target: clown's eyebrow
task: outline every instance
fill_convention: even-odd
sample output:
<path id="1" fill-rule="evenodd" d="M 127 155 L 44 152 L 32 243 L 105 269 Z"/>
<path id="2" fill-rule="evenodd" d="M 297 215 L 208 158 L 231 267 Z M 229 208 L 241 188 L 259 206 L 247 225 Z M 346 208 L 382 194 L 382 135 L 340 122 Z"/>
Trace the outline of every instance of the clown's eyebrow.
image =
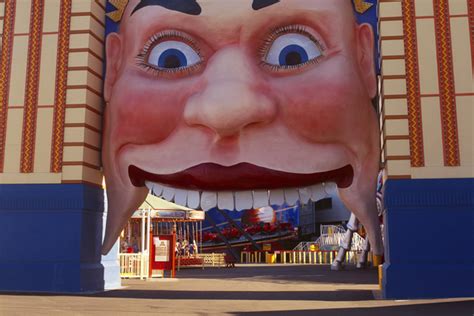
<path id="1" fill-rule="evenodd" d="M 147 6 L 161 6 L 167 9 L 191 15 L 200 15 L 201 11 L 201 8 L 198 3 L 194 0 L 141 0 L 139 4 L 135 7 L 131 14 L 132 15 L 137 11 Z"/>
<path id="2" fill-rule="evenodd" d="M 252 7 L 254 10 L 258 10 L 269 6 L 277 3 L 281 1 L 279 0 L 254 0 L 252 6 Z"/>

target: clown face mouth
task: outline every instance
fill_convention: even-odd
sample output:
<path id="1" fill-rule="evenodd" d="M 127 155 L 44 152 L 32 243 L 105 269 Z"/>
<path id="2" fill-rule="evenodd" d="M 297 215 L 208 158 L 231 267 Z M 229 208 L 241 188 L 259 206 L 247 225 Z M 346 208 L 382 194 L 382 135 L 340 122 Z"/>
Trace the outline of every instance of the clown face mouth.
<path id="1" fill-rule="evenodd" d="M 328 192 L 336 187 L 345 188 L 352 184 L 354 173 L 351 165 L 347 165 L 341 168 L 325 172 L 309 174 L 297 174 L 273 170 L 246 163 L 242 163 L 228 167 L 210 163 L 198 165 L 177 173 L 165 175 L 158 175 L 147 172 L 133 165 L 129 166 L 129 174 L 132 184 L 137 187 L 146 186 L 152 194 L 171 202 L 194 209 L 200 208 L 206 211 L 216 207 L 223 209 L 239 211 L 252 208 L 257 208 L 269 205 L 281 205 L 285 203 L 289 205 L 294 205 L 299 201 L 306 204 L 309 200 L 316 202 L 329 196 Z M 285 188 L 280 187 L 285 182 Z"/>

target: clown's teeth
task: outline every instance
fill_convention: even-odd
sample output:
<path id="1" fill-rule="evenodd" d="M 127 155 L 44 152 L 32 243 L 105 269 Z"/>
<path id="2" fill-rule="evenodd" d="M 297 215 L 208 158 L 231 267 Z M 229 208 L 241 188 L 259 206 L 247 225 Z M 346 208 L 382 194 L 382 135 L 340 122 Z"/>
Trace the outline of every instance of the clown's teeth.
<path id="1" fill-rule="evenodd" d="M 224 210 L 228 210 L 233 211 L 234 209 L 234 196 L 232 192 L 228 191 L 220 191 L 222 192 L 218 192 L 217 200 L 217 205 L 219 209 Z"/>
<path id="2" fill-rule="evenodd" d="M 316 202 L 323 199 L 327 197 L 327 194 L 324 188 L 324 185 L 322 184 L 318 184 L 311 187 L 311 193 L 312 191 L 311 200 L 314 202 Z"/>
<path id="3" fill-rule="evenodd" d="M 253 207 L 254 209 L 262 207 L 270 205 L 269 204 L 269 197 L 268 190 L 256 190 L 254 191 L 253 192 Z"/>
<path id="4" fill-rule="evenodd" d="M 188 191 L 187 194 L 187 206 L 190 208 L 194 209 L 198 209 L 200 204 L 200 192 L 198 191 Z"/>
<path id="5" fill-rule="evenodd" d="M 187 203 L 187 191 L 185 190 L 180 189 L 176 189 L 174 199 L 175 203 L 179 205 L 186 205 Z"/>
<path id="6" fill-rule="evenodd" d="M 302 204 L 306 204 L 310 200 L 316 202 L 332 195 L 337 192 L 337 186 L 334 182 L 316 184 L 310 187 L 267 190 L 243 191 L 203 192 L 188 190 L 178 189 L 147 181 L 146 180 L 145 184 L 152 194 L 171 202 L 194 209 L 202 209 L 207 211 L 215 207 L 222 209 L 240 211 L 255 208 L 259 208 L 270 205 L 282 205 L 286 202 L 289 205 L 295 205 L 299 200 Z"/>
<path id="7" fill-rule="evenodd" d="M 297 190 L 295 189 L 285 189 L 284 191 L 286 204 L 287 203 L 290 206 L 292 206 L 296 204 L 299 198 L 299 195 Z"/>
<path id="8" fill-rule="evenodd" d="M 270 190 L 270 204 L 273 205 L 283 205 L 285 201 L 284 196 L 284 190 L 280 189 Z"/>
<path id="9" fill-rule="evenodd" d="M 149 181 L 145 181 L 145 186 L 151 191 L 153 189 L 154 183 Z"/>
<path id="10" fill-rule="evenodd" d="M 300 188 L 299 190 L 298 188 L 299 198 L 299 199 L 302 204 L 307 204 L 311 197 L 311 192 L 309 188 Z"/>
<path id="11" fill-rule="evenodd" d="M 168 187 L 165 186 L 163 189 L 162 197 L 166 200 L 170 202 L 173 202 L 173 199 L 175 195 L 175 189 Z"/>
<path id="12" fill-rule="evenodd" d="M 216 192 L 203 192 L 201 196 L 201 207 L 204 211 L 208 211 L 213 208 L 217 206 L 217 196 Z"/>
<path id="13" fill-rule="evenodd" d="M 161 196 L 163 192 L 164 187 L 162 185 L 154 183 L 156 184 L 153 185 L 152 194 L 154 194 L 156 196 Z"/>
<path id="14" fill-rule="evenodd" d="M 241 211 L 245 210 L 250 209 L 253 207 L 253 196 L 251 191 L 238 191 L 234 193 L 235 199 L 235 208 L 237 211 Z"/>
<path id="15" fill-rule="evenodd" d="M 337 190 L 337 184 L 333 182 L 327 182 L 329 183 L 324 183 L 324 188 L 327 195 L 329 195 L 334 194 Z"/>

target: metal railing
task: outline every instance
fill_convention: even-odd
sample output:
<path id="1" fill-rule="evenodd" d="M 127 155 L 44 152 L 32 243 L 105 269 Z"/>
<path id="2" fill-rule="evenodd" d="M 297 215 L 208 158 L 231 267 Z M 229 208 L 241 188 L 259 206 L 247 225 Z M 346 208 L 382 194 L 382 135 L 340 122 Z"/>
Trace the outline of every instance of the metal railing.
<path id="1" fill-rule="evenodd" d="M 204 266 L 213 267 L 220 267 L 225 266 L 225 254 L 223 253 L 202 253 L 197 255 L 198 258 L 202 258 L 204 262 Z"/>
<path id="2" fill-rule="evenodd" d="M 326 250 L 324 251 L 338 250 L 342 243 L 343 243 L 346 231 L 342 226 L 328 225 L 321 225 L 321 236 L 315 241 L 301 242 L 292 250 L 297 251 L 303 251 Z M 364 240 L 359 234 L 355 232 L 352 237 L 351 250 L 355 251 L 359 251 L 363 250 Z"/>
<path id="3" fill-rule="evenodd" d="M 149 274 L 149 258 L 148 254 L 136 253 L 119 253 L 120 269 L 120 274 L 121 278 L 131 278 L 144 279 L 148 278 Z M 203 253 L 201 254 L 197 254 L 193 257 L 196 258 L 203 259 L 202 267 L 222 267 L 226 265 L 225 260 L 225 253 Z M 179 258 L 177 258 L 177 263 L 179 266 Z M 152 276 L 162 276 L 158 274 Z"/>
<path id="4" fill-rule="evenodd" d="M 261 251 L 245 251 L 241 252 L 241 263 L 267 263 L 271 264 L 275 263 L 286 264 L 332 264 L 336 257 L 338 251 L 305 251 L 284 250 L 280 251 L 269 252 Z M 350 264 L 357 264 L 359 255 L 363 252 L 357 251 L 347 251 L 344 262 Z M 368 259 L 371 263 L 371 254 L 369 253 Z"/>
<path id="5" fill-rule="evenodd" d="M 120 276 L 123 278 L 135 278 L 144 279 L 148 277 L 148 269 L 149 263 L 148 258 L 148 254 L 136 253 L 119 253 L 120 267 Z"/>

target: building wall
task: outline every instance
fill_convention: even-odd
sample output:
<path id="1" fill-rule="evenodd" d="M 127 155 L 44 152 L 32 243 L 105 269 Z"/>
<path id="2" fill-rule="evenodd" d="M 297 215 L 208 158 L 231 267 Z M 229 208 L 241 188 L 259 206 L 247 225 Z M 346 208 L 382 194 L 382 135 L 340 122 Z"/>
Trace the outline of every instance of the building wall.
<path id="1" fill-rule="evenodd" d="M 382 156 L 386 166 L 388 179 L 470 178 L 474 177 L 473 132 L 472 128 L 474 96 L 473 69 L 473 40 L 472 36 L 473 24 L 473 3 L 468 0 L 380 0 L 380 30 L 381 34 L 383 113 L 383 145 Z"/>
<path id="2" fill-rule="evenodd" d="M 64 0 L 60 1 L 38 0 L 4 1 L 0 2 L 1 43 L 0 66 L 0 184 L 34 184 L 87 183 L 101 186 L 102 180 L 100 150 L 101 115 L 103 103 L 101 95 L 102 85 L 105 8 L 105 0 Z"/>

